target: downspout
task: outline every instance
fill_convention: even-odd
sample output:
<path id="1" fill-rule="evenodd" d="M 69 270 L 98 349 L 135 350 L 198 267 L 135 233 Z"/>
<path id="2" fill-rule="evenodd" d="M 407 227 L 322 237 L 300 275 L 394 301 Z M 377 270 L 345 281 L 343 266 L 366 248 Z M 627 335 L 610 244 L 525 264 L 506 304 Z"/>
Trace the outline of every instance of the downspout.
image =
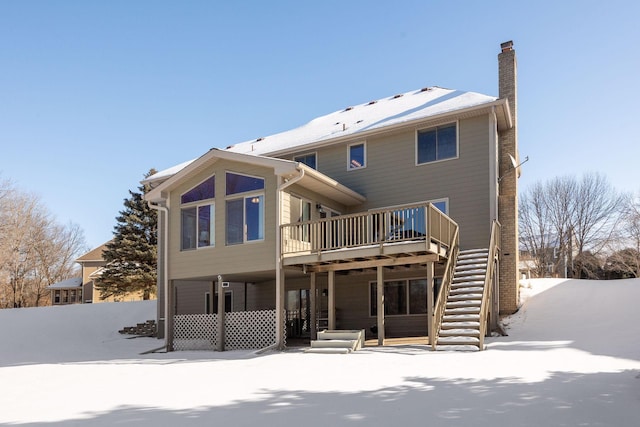
<path id="1" fill-rule="evenodd" d="M 282 192 L 285 189 L 301 180 L 305 176 L 304 168 L 295 168 L 300 171 L 299 175 L 289 180 L 278 185 L 277 190 L 276 215 L 276 320 L 276 346 L 281 349 L 284 345 L 283 333 L 282 326 L 284 322 L 282 315 L 284 296 L 281 289 L 283 277 L 282 255 L 281 251 L 282 247 L 280 228 L 282 221 L 281 214 Z"/>
<path id="2" fill-rule="evenodd" d="M 168 222 L 169 212 L 167 207 L 158 204 L 154 204 L 150 201 L 148 201 L 148 205 L 150 208 L 164 213 L 163 248 L 163 284 L 162 284 L 164 291 L 164 332 L 165 348 L 168 352 L 170 347 L 168 340 L 169 338 L 169 322 L 168 318 L 169 310 L 168 262 L 167 263 L 168 255 Z"/>

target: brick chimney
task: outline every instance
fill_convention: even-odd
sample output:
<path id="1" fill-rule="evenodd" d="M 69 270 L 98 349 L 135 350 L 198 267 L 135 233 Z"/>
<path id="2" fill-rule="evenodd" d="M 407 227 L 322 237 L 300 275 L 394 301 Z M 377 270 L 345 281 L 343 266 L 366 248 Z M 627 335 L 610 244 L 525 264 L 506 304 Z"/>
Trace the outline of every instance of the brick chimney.
<path id="1" fill-rule="evenodd" d="M 518 230 L 518 189 L 517 182 L 520 171 L 514 171 L 510 155 L 518 160 L 517 125 L 517 65 L 516 56 L 512 40 L 501 44 L 501 51 L 498 56 L 499 74 L 499 98 L 507 99 L 512 117 L 512 128 L 499 131 L 499 175 L 501 179 L 499 183 L 498 210 L 498 217 L 502 226 L 501 233 L 501 252 L 499 274 L 499 305 L 501 314 L 511 314 L 517 310 L 519 301 L 519 253 Z"/>

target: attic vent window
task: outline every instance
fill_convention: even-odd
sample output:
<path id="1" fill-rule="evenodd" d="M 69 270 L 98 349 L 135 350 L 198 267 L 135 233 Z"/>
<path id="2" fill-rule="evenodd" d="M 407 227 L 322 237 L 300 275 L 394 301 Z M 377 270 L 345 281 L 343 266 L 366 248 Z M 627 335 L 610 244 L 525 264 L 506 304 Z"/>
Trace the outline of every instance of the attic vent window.
<path id="1" fill-rule="evenodd" d="M 393 99 L 397 99 L 403 96 L 403 94 L 398 94 L 396 95 L 395 95 L 391 98 Z"/>
<path id="2" fill-rule="evenodd" d="M 344 109 L 346 110 L 344 110 L 345 112 L 348 111 L 352 110 L 354 108 L 351 106 L 348 107 Z"/>
<path id="3" fill-rule="evenodd" d="M 256 142 L 259 142 L 264 140 L 264 137 L 260 137 L 256 139 Z"/>
<path id="4" fill-rule="evenodd" d="M 374 101 L 371 101 L 365 105 L 372 105 L 378 102 L 376 100 L 372 100 Z"/>

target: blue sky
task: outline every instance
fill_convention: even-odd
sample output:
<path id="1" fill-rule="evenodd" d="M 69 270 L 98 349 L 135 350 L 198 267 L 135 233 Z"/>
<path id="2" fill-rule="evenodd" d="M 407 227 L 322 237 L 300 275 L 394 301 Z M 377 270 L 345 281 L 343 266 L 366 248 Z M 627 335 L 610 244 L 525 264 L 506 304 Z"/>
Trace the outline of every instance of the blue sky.
<path id="1" fill-rule="evenodd" d="M 150 168 L 163 169 L 201 155 L 208 150 L 287 130 L 344 107 L 432 85 L 497 96 L 497 56 L 501 42 L 513 39 L 518 58 L 520 155 L 531 157 L 523 167 L 521 190 L 536 181 L 559 175 L 597 171 L 603 173 L 619 191 L 640 191 L 639 149 L 636 128 L 640 111 L 640 26 L 637 22 L 640 7 L 635 1 L 391 1 L 234 1 L 62 1 L 0 0 L 0 178 L 11 179 L 21 189 L 37 193 L 59 222 L 80 224 L 91 248 L 111 239 L 115 218 L 129 194 Z"/>

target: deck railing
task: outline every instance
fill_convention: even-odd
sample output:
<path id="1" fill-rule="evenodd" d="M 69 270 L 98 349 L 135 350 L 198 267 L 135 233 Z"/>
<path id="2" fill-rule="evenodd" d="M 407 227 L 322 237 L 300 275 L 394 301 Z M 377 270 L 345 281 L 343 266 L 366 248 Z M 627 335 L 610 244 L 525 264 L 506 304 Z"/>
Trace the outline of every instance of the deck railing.
<path id="1" fill-rule="evenodd" d="M 456 263 L 459 251 L 459 242 L 458 230 L 456 227 L 453 243 L 449 252 L 442 279 L 441 285 L 438 293 L 435 298 L 432 320 L 430 323 L 429 338 L 430 345 L 435 351 L 439 334 L 443 320 L 447 302 L 451 287 L 454 275 Z"/>
<path id="2" fill-rule="evenodd" d="M 492 225 L 491 237 L 489 249 L 489 253 L 487 263 L 487 270 L 484 284 L 483 293 L 480 311 L 480 326 L 479 347 L 480 351 L 484 349 L 484 338 L 487 334 L 488 328 L 489 307 L 491 306 L 494 279 L 496 274 L 498 274 L 495 267 L 497 258 L 501 247 L 501 240 L 500 236 L 501 226 L 498 221 L 494 221 Z M 499 313 L 491 313 L 492 316 L 497 316 Z"/>
<path id="3" fill-rule="evenodd" d="M 410 241 L 425 240 L 447 250 L 452 246 L 458 227 L 454 221 L 430 203 L 421 203 L 398 206 L 392 208 L 372 210 L 367 212 L 338 216 L 316 220 L 281 225 L 282 255 L 313 253 L 342 249 Z"/>

